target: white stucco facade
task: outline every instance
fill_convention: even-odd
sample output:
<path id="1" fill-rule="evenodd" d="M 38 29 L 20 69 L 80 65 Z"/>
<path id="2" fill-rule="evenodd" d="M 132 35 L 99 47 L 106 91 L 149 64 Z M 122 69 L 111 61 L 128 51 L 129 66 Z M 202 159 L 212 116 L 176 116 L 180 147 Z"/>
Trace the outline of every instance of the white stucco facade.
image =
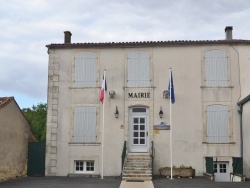
<path id="1" fill-rule="evenodd" d="M 127 152 L 152 152 L 152 142 L 155 152 L 153 173 L 159 174 L 159 167 L 170 166 L 170 130 L 154 130 L 154 126 L 164 122 L 169 126 L 170 116 L 170 98 L 163 98 L 163 91 L 168 89 L 169 75 L 169 68 L 172 68 L 175 93 L 175 102 L 172 107 L 173 166 L 192 166 L 196 171 L 196 176 L 202 176 L 206 169 L 206 157 L 213 157 L 215 161 L 227 162 L 229 166 L 229 172 L 233 172 L 232 165 L 232 157 L 241 157 L 240 147 L 241 149 L 240 118 L 237 102 L 249 91 L 247 84 L 250 42 L 248 41 L 220 40 L 222 41 L 189 41 L 130 43 L 113 43 L 75 44 L 69 43 L 48 45 L 49 61 L 48 106 L 46 146 L 46 176 L 66 176 L 70 174 L 84 174 L 101 175 L 101 155 L 103 112 L 105 107 L 104 120 L 104 176 L 119 176 L 122 170 L 121 157 L 124 143 L 126 140 Z M 75 137 L 76 131 L 76 120 L 75 111 L 77 107 L 92 107 L 96 110 L 94 114 L 95 120 L 95 138 L 90 142 L 77 141 Z M 225 86 L 207 86 L 206 52 L 214 51 L 225 54 L 226 76 Z M 94 70 L 96 81 L 93 87 L 81 87 L 76 85 L 77 73 L 76 53 L 94 54 L 95 65 Z M 222 107 L 226 109 L 226 130 L 222 133 L 227 135 L 226 141 L 216 141 L 212 138 L 208 138 L 208 106 L 217 107 Z M 130 86 L 130 57 L 136 53 L 140 59 L 140 54 L 147 54 L 141 59 L 147 59 L 148 81 L 147 85 L 140 87 Z M 138 107 L 146 108 L 146 113 L 137 117 L 146 121 L 143 125 L 147 134 L 143 142 L 145 147 L 141 150 L 133 145 L 134 134 L 131 127 L 133 123 L 131 119 L 134 115 L 132 109 Z M 106 72 L 107 91 L 104 106 L 99 100 L 100 89 L 104 68 Z M 94 167 L 89 170 L 79 172 L 77 161 L 88 162 L 94 162 Z M 107 92 L 115 90 L 116 95 L 112 99 Z M 117 106 L 120 116 L 116 119 L 114 113 Z M 158 117 L 161 108 L 164 114 L 162 118 Z"/>

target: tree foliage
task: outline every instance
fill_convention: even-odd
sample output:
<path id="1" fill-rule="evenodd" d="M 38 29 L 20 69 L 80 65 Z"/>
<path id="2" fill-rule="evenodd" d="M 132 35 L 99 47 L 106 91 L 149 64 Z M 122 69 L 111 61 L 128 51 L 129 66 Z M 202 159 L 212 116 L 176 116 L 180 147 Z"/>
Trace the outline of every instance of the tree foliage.
<path id="1" fill-rule="evenodd" d="M 33 108 L 23 108 L 22 111 L 24 115 L 27 119 L 29 122 L 31 126 L 32 132 L 36 135 L 40 142 L 41 141 L 45 141 L 46 139 L 46 122 L 47 108 L 47 104 L 45 103 L 40 103 L 35 106 L 34 104 L 32 107 Z"/>

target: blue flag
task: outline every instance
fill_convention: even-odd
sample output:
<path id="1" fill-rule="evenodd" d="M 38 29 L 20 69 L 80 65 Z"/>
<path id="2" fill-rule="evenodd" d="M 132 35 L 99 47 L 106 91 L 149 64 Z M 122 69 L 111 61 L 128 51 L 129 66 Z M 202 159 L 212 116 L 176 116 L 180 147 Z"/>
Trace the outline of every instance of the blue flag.
<path id="1" fill-rule="evenodd" d="M 170 86 L 171 88 L 171 102 L 172 104 L 175 103 L 174 87 L 173 81 L 172 70 L 171 71 L 170 75 L 171 73 L 171 80 L 170 78 L 168 88 L 169 94 L 170 97 Z M 171 85 L 170 83 L 171 81 Z"/>

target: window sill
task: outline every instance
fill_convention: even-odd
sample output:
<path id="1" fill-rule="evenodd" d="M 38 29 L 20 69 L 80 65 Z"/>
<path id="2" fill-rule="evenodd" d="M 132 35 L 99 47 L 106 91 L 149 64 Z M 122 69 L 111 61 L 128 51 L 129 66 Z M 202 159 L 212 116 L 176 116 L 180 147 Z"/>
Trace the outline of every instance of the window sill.
<path id="1" fill-rule="evenodd" d="M 206 88 L 217 89 L 230 88 L 234 88 L 234 86 L 199 86 L 202 88 Z"/>
<path id="2" fill-rule="evenodd" d="M 70 177 L 98 177 L 101 175 L 99 174 L 89 172 L 85 172 L 83 173 L 71 173 L 67 175 Z"/>
<path id="3" fill-rule="evenodd" d="M 69 87 L 69 89 L 100 89 L 102 87 Z"/>
<path id="4" fill-rule="evenodd" d="M 94 142 L 90 143 L 78 142 L 69 142 L 69 145 L 72 146 L 98 146 L 102 144 L 100 143 Z"/>
<path id="5" fill-rule="evenodd" d="M 133 88 L 146 89 L 153 89 L 157 87 L 154 86 L 148 86 L 142 87 L 132 86 L 134 87 L 130 86 L 124 86 L 123 89 L 129 88 Z"/>
<path id="6" fill-rule="evenodd" d="M 212 143 L 206 142 L 202 142 L 202 144 L 213 145 L 221 145 L 219 144 L 224 145 L 234 145 L 235 143 L 235 142 L 221 143 Z"/>

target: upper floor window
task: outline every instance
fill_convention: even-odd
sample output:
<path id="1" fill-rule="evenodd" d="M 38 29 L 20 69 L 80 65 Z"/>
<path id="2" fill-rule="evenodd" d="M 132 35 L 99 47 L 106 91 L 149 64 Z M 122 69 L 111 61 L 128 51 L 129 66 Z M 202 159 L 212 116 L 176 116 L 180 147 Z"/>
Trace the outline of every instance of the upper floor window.
<path id="1" fill-rule="evenodd" d="M 228 86 L 228 65 L 227 63 L 228 59 L 225 51 L 219 50 L 211 50 L 205 52 L 205 86 L 212 87 L 220 87 L 218 86 L 224 87 Z"/>
<path id="2" fill-rule="evenodd" d="M 76 107 L 74 110 L 74 142 L 83 142 L 85 143 L 96 142 L 96 107 L 94 106 L 79 106 L 81 107 Z"/>
<path id="3" fill-rule="evenodd" d="M 140 51 L 136 51 L 132 52 L 129 52 L 128 55 L 128 74 L 127 79 L 128 83 L 128 87 L 149 87 L 150 85 L 151 80 L 150 77 L 150 55 L 148 52 Z"/>
<path id="4" fill-rule="evenodd" d="M 80 52 L 75 54 L 75 86 L 78 87 L 96 87 L 96 66 L 97 58 L 96 53 L 92 52 Z"/>
<path id="5" fill-rule="evenodd" d="M 206 116 L 207 136 L 207 143 L 229 143 L 230 141 L 229 121 L 229 110 L 228 106 L 220 105 L 211 105 L 206 107 Z"/>

